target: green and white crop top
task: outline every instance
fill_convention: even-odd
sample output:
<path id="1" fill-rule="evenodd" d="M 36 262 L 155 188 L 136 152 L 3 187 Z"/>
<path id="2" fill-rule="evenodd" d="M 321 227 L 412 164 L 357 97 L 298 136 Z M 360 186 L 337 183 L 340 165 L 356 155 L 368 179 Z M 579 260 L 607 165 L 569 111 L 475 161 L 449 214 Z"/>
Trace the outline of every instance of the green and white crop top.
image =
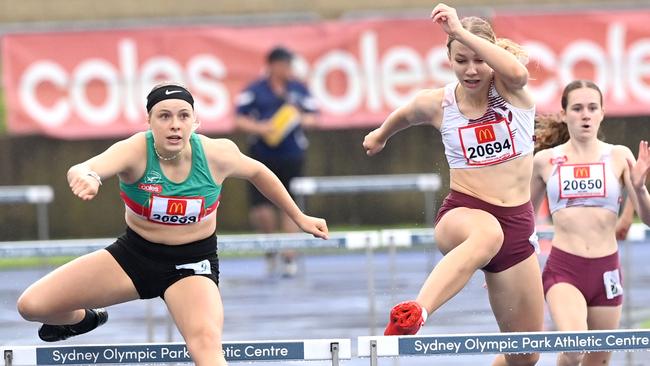
<path id="1" fill-rule="evenodd" d="M 146 131 L 147 153 L 147 164 L 143 176 L 137 181 L 131 184 L 120 181 L 120 194 L 128 210 L 141 217 L 150 221 L 163 224 L 190 224 L 199 222 L 215 212 L 219 204 L 221 185 L 215 183 L 210 171 L 199 136 L 193 133 L 190 138 L 190 142 L 192 150 L 192 166 L 189 174 L 185 181 L 178 183 L 172 182 L 164 175 L 154 149 L 154 140 L 151 131 Z"/>

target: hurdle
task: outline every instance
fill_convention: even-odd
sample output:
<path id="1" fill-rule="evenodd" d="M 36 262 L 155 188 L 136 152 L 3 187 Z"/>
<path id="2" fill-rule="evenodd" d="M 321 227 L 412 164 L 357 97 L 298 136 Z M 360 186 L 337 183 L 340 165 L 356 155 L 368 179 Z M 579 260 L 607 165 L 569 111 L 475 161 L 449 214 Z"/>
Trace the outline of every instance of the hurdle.
<path id="1" fill-rule="evenodd" d="M 43 346 L 8 346 L 0 347 L 0 352 L 3 356 L 4 366 L 43 365 L 78 365 L 101 364 L 147 364 L 170 363 L 192 363 L 185 343 L 142 343 L 138 344 L 89 345 Z M 332 366 L 339 366 L 339 360 L 351 360 L 351 339 L 305 339 L 305 340 L 226 342 L 222 344 L 224 355 L 228 362 L 256 362 L 267 361 L 271 362 L 292 361 L 331 361 Z"/>
<path id="2" fill-rule="evenodd" d="M 424 224 L 428 226 L 433 224 L 435 208 L 435 194 L 441 187 L 441 180 L 438 174 L 392 174 L 390 175 L 360 175 L 344 176 L 296 177 L 291 180 L 289 188 L 296 197 L 296 202 L 302 210 L 306 210 L 306 197 L 321 194 L 348 194 L 416 191 L 424 193 L 425 213 L 425 220 Z"/>
<path id="3" fill-rule="evenodd" d="M 36 205 L 37 213 L 37 230 L 39 239 L 44 240 L 49 239 L 49 223 L 47 205 L 53 201 L 54 193 L 52 187 L 44 185 L 28 185 L 26 186 L 0 186 L 0 204 L 5 204 L 26 203 Z"/>
<path id="4" fill-rule="evenodd" d="M 386 357 L 421 356 L 509 354 L 576 352 L 597 352 L 650 350 L 650 330 L 644 329 L 625 330 L 592 331 L 574 332 L 529 332 L 431 335 L 413 336 L 364 336 L 358 337 L 357 351 L 358 357 L 369 358 L 371 366 L 377 366 L 379 358 Z"/>
<path id="5" fill-rule="evenodd" d="M 381 247 L 379 231 L 373 230 L 369 231 L 331 232 L 328 240 L 323 240 L 304 233 L 252 234 L 240 234 L 218 235 L 218 246 L 220 252 L 240 252 L 261 251 L 271 249 L 306 248 L 312 249 L 317 248 L 359 249 L 364 247 L 369 243 L 374 247 Z M 0 242 L 0 257 L 5 258 L 30 257 L 69 256 L 78 256 L 102 249 L 114 242 L 116 238 L 90 238 L 82 239 L 43 240 L 15 241 Z"/>

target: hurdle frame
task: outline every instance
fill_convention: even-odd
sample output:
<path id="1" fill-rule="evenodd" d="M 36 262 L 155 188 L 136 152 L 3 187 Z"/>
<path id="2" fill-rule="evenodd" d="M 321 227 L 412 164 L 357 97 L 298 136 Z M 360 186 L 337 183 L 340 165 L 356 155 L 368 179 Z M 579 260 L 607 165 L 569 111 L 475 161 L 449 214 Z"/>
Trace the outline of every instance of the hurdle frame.
<path id="1" fill-rule="evenodd" d="M 0 204 L 31 204 L 36 206 L 37 230 L 37 236 L 39 240 L 47 240 L 49 237 L 49 224 L 48 205 L 54 200 L 54 191 L 52 187 L 47 185 L 23 185 L 19 186 L 0 186 Z"/>
<path id="2" fill-rule="evenodd" d="M 362 336 L 357 338 L 357 358 L 369 358 L 370 366 L 377 366 L 380 358 L 386 357 L 441 356 L 468 355 L 546 353 L 575 352 L 629 352 L 645 350 L 650 350 L 650 329 L 620 329 L 616 330 L 566 331 L 521 332 L 501 333 L 449 334 L 397 336 Z M 498 345 L 499 349 L 482 350 L 478 351 L 466 345 L 471 344 Z M 631 346 L 626 344 L 626 339 L 638 343 Z M 576 345 L 564 345 L 556 346 L 558 342 L 568 344 L 576 343 Z M 443 351 L 437 348 L 438 344 L 445 344 Z M 433 350 L 425 344 L 436 345 Z"/>
<path id="3" fill-rule="evenodd" d="M 169 342 L 165 343 L 152 343 L 79 345 L 43 346 L 1 346 L 4 366 L 47 365 L 129 364 L 184 363 L 192 363 L 186 345 L 181 342 Z M 242 362 L 272 362 L 295 361 L 299 362 L 314 361 L 331 361 L 331 366 L 340 366 L 340 360 L 351 360 L 351 339 L 330 338 L 326 339 L 278 340 L 229 342 L 223 342 L 222 347 L 226 359 L 229 363 Z M 73 359 L 68 358 L 72 355 Z"/>
<path id="4" fill-rule="evenodd" d="M 632 352 L 650 349 L 650 329 L 622 329 L 615 330 L 581 331 L 554 331 L 532 332 L 444 334 L 404 336 L 362 336 L 357 338 L 357 355 L 352 358 L 351 339 L 334 338 L 324 339 L 277 340 L 231 342 L 222 342 L 224 355 L 229 363 L 242 362 L 291 362 L 330 361 L 332 366 L 340 366 L 340 361 L 368 358 L 370 366 L 377 366 L 380 358 L 388 357 L 437 356 L 448 356 L 575 352 Z M 47 365 L 132 364 L 191 363 L 186 345 L 181 342 L 149 343 L 45 346 L 0 346 L 4 366 Z"/>
<path id="5" fill-rule="evenodd" d="M 329 176 L 309 176 L 292 178 L 288 188 L 296 197 L 296 202 L 303 212 L 307 206 L 306 197 L 325 194 L 352 194 L 369 193 L 414 192 L 420 192 L 424 194 L 425 217 L 424 226 L 432 226 L 435 210 L 435 195 L 442 186 L 440 175 L 433 173 L 418 173 L 416 174 L 391 174 L 369 175 Z"/>
<path id="6" fill-rule="evenodd" d="M 4 365 L 7 366 L 12 366 L 13 364 L 13 354 L 12 350 L 3 350 L 3 355 Z"/>

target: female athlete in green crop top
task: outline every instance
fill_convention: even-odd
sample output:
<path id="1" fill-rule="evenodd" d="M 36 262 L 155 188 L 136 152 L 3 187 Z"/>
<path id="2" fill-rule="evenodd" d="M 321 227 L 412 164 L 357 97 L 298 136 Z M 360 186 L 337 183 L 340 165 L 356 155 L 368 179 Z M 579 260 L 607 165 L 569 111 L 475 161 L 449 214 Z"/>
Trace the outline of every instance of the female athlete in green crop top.
<path id="1" fill-rule="evenodd" d="M 199 135 L 192 133 L 190 137 L 190 145 L 193 152 L 190 172 L 186 179 L 179 183 L 172 181 L 165 176 L 156 153 L 155 144 L 152 131 L 146 131 L 147 165 L 144 174 L 136 182 L 130 183 L 120 181 L 121 196 L 127 208 L 134 214 L 144 219 L 154 222 L 175 225 L 192 224 L 204 220 L 209 219 L 211 214 L 216 213 L 222 185 L 215 183 L 207 163 Z"/>
<path id="2" fill-rule="evenodd" d="M 229 176 L 248 180 L 291 217 L 303 231 L 327 239 L 328 231 L 325 220 L 308 216 L 301 212 L 277 177 L 262 164 L 243 155 L 231 140 L 213 139 L 193 133 L 198 125 L 192 95 L 184 87 L 174 84 L 163 84 L 155 87 L 146 98 L 150 131 L 139 133 L 115 144 L 102 153 L 83 163 L 73 166 L 68 172 L 68 179 L 72 192 L 83 200 L 93 199 L 98 193 L 102 180 L 117 175 L 120 181 L 121 194 L 126 206 L 125 218 L 128 227 L 125 234 L 109 247 L 78 258 L 47 275 L 29 287 L 18 300 L 18 310 L 25 319 L 43 323 L 38 335 L 45 341 L 56 341 L 87 332 L 106 322 L 107 314 L 104 309 L 95 309 L 140 298 L 162 297 L 186 342 L 190 354 L 196 365 L 226 365 L 221 348 L 223 310 L 218 286 L 218 260 L 216 256 L 216 214 L 222 182 Z"/>

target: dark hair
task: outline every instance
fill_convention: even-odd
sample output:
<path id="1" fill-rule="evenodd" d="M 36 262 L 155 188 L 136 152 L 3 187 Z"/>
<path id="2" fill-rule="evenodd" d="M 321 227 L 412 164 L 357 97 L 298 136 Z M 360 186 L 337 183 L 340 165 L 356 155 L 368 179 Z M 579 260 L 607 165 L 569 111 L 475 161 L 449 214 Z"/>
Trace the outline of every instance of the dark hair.
<path id="1" fill-rule="evenodd" d="M 558 114 L 547 114 L 543 115 L 537 115 L 535 119 L 535 152 L 560 145 L 568 141 L 570 137 L 567 125 L 561 119 Z M 561 104 L 562 110 L 567 111 L 569 94 L 573 91 L 582 88 L 590 88 L 596 90 L 599 94 L 601 108 L 603 104 L 603 96 L 601 91 L 597 85 L 593 82 L 588 80 L 574 80 L 565 86 L 561 98 Z M 603 140 L 603 136 L 599 130 L 598 138 Z"/>
<path id="2" fill-rule="evenodd" d="M 267 63 L 270 64 L 275 62 L 280 61 L 290 62 L 293 58 L 293 53 L 286 48 L 281 46 L 275 46 L 267 55 Z"/>
<path id="3" fill-rule="evenodd" d="M 601 107 L 603 104 L 603 96 L 601 91 L 597 85 L 593 81 L 587 80 L 575 80 L 566 85 L 563 91 L 561 99 L 561 106 L 564 111 L 568 106 L 568 96 L 571 91 L 582 88 L 590 88 L 595 90 L 599 93 L 600 97 L 600 101 Z"/>
<path id="4" fill-rule="evenodd" d="M 194 100 L 192 95 L 186 87 L 179 83 L 168 82 L 164 82 L 154 86 L 146 97 L 147 102 L 146 105 L 147 113 L 150 114 L 154 105 L 164 100 L 171 99 L 179 99 L 184 100 L 190 104 L 193 110 L 194 108 Z"/>

